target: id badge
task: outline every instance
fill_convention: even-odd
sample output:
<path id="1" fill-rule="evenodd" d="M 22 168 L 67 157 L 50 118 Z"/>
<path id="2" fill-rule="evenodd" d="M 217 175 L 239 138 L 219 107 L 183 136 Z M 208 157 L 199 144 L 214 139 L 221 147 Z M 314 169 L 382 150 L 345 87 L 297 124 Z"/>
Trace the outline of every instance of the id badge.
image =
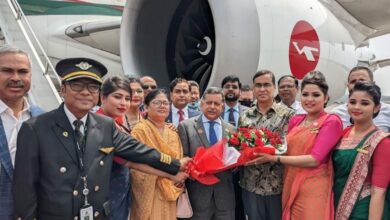
<path id="1" fill-rule="evenodd" d="M 90 206 L 87 206 L 83 207 L 80 211 L 80 220 L 93 220 L 93 207 L 89 205 Z"/>

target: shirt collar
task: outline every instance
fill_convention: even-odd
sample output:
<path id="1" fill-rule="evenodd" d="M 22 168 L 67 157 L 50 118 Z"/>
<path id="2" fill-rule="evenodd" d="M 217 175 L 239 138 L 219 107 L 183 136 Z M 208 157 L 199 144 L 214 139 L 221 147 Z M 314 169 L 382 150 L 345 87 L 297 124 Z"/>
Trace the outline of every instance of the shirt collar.
<path id="1" fill-rule="evenodd" d="M 252 113 L 253 115 L 258 114 L 262 114 L 258 109 L 257 103 L 256 106 L 253 107 Z M 276 107 L 277 103 L 275 102 L 273 102 L 272 106 L 270 108 L 267 112 L 267 113 L 271 111 L 276 112 Z"/>
<path id="2" fill-rule="evenodd" d="M 231 107 L 235 110 L 233 111 L 239 112 L 239 104 L 238 101 L 234 107 Z M 230 112 L 228 111 L 232 108 L 230 107 L 226 104 L 225 103 L 225 108 L 224 106 L 225 112 Z"/>
<path id="3" fill-rule="evenodd" d="M 4 113 L 7 109 L 11 109 L 9 110 L 14 111 L 0 99 L 0 114 Z M 24 105 L 23 105 L 24 107 L 22 111 L 23 112 L 28 111 L 30 110 L 30 106 L 26 99 L 25 98 L 23 99 Z"/>
<path id="4" fill-rule="evenodd" d="M 73 127 L 74 127 L 73 123 L 76 119 L 77 121 L 77 119 L 74 115 L 66 106 L 65 104 L 64 106 L 64 110 L 67 117 L 70 122 L 70 123 L 72 126 Z M 88 113 L 80 119 L 83 123 L 85 127 L 86 124 L 87 118 L 88 117 Z"/>
<path id="5" fill-rule="evenodd" d="M 202 116 L 202 122 L 205 123 L 209 123 L 207 122 L 212 121 L 210 120 L 208 118 L 207 119 L 203 113 Z M 221 124 L 222 123 L 220 118 L 219 117 L 215 120 L 213 121 L 217 123 L 217 124 Z"/>
<path id="6" fill-rule="evenodd" d="M 179 109 L 177 108 L 172 104 L 171 106 L 172 112 L 173 113 L 178 113 Z M 185 107 L 182 109 L 181 109 L 184 113 L 185 115 L 188 111 L 188 107 L 187 106 Z"/>

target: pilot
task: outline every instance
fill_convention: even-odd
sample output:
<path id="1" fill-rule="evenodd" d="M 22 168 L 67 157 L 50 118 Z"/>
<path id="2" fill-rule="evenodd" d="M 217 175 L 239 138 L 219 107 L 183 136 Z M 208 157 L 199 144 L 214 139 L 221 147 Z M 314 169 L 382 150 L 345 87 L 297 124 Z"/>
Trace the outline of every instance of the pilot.
<path id="1" fill-rule="evenodd" d="M 109 184 L 114 154 L 127 160 L 146 164 L 171 174 L 175 174 L 185 167 L 189 159 L 176 160 L 167 155 L 140 143 L 130 136 L 118 131 L 112 119 L 107 117 L 91 113 L 90 109 L 97 104 L 102 78 L 108 71 L 102 64 L 94 60 L 85 58 L 71 58 L 60 61 L 55 69 L 62 79 L 61 93 L 64 101 L 59 108 L 23 123 L 18 136 L 13 188 L 15 216 L 20 219 L 36 219 L 45 220 L 68 219 L 109 219 L 111 207 L 109 199 Z"/>

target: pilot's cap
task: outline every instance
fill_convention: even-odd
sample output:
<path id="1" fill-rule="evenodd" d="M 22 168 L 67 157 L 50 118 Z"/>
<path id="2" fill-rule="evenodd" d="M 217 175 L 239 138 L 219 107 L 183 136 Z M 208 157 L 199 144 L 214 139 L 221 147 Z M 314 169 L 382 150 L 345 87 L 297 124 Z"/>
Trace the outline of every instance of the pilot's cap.
<path id="1" fill-rule="evenodd" d="M 69 59 L 64 59 L 58 62 L 55 68 L 58 75 L 62 78 L 62 82 L 69 81 L 76 79 L 83 78 L 88 78 L 96 81 L 101 84 L 103 82 L 102 77 L 107 73 L 107 69 L 104 65 L 97 61 L 92 59 L 86 58 L 67 58 Z"/>

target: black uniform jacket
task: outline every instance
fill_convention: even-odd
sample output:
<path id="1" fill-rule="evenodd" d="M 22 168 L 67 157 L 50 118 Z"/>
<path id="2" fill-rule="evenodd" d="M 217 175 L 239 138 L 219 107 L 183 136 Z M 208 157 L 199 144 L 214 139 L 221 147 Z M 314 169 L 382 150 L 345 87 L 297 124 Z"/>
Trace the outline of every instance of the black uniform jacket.
<path id="1" fill-rule="evenodd" d="M 64 111 L 63 104 L 58 109 L 29 120 L 23 124 L 18 135 L 13 187 L 15 217 L 23 219 L 58 220 L 78 219 L 79 211 L 85 202 L 82 193 L 84 186 L 81 178 L 78 159 L 76 151 L 76 143 L 73 129 Z M 89 113 L 87 121 L 87 135 L 84 161 L 87 178 L 87 186 L 89 190 L 88 201 L 93 207 L 93 212 L 95 219 L 109 219 L 110 208 L 109 193 L 109 186 L 113 156 L 119 156 L 127 160 L 147 164 L 172 174 L 177 174 L 180 164 L 178 160 L 171 160 L 159 152 L 140 143 L 129 135 L 118 131 L 112 119 L 105 116 Z"/>

